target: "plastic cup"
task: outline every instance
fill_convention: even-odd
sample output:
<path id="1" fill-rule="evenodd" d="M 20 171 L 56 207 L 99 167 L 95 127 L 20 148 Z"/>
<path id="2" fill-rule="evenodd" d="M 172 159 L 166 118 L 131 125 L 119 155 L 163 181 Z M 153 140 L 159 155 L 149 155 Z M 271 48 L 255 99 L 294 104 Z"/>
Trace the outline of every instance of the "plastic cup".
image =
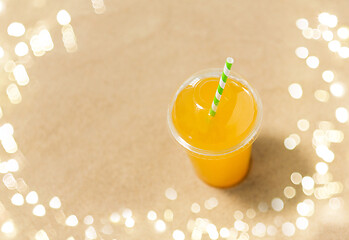
<path id="1" fill-rule="evenodd" d="M 215 77 L 219 78 L 222 72 L 222 69 L 207 69 L 194 74 L 188 78 L 179 88 L 169 106 L 167 116 L 168 124 L 171 134 L 174 138 L 185 150 L 192 163 L 198 177 L 208 184 L 215 187 L 221 187 L 223 188 L 232 186 L 242 181 L 247 174 L 249 169 L 250 163 L 252 145 L 258 135 L 261 125 L 263 110 L 261 100 L 256 90 L 253 89 L 250 84 L 239 75 L 237 73 L 231 72 L 228 78 L 234 81 L 240 82 L 252 95 L 257 106 L 257 115 L 253 125 L 252 129 L 245 139 L 230 148 L 219 151 L 215 151 L 194 147 L 183 139 L 178 133 L 173 122 L 172 115 L 172 111 L 178 95 L 184 88 L 195 81 L 211 77 Z"/>

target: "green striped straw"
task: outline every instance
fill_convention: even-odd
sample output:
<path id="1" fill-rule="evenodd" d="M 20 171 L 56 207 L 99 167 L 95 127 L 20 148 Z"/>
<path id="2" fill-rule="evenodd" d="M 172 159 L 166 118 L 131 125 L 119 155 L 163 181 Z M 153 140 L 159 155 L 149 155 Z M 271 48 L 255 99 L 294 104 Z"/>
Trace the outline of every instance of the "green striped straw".
<path id="1" fill-rule="evenodd" d="M 225 86 L 233 61 L 234 62 L 233 58 L 229 57 L 228 57 L 225 64 L 224 69 L 221 76 L 214 99 L 212 103 L 211 108 L 209 112 L 209 115 L 213 117 L 214 116 L 215 116 L 217 109 L 219 103 Z"/>

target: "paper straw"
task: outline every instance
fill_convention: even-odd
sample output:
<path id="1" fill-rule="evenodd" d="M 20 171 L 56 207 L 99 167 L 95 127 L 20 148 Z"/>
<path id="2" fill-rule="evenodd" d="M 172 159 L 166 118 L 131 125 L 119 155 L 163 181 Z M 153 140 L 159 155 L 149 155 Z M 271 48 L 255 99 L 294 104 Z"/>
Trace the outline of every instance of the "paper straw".
<path id="1" fill-rule="evenodd" d="M 230 70 L 233 62 L 234 62 L 233 58 L 229 57 L 226 60 L 226 61 L 223 72 L 222 72 L 218 87 L 213 101 L 209 113 L 210 116 L 215 116 L 217 109 L 219 103 L 225 86 Z"/>

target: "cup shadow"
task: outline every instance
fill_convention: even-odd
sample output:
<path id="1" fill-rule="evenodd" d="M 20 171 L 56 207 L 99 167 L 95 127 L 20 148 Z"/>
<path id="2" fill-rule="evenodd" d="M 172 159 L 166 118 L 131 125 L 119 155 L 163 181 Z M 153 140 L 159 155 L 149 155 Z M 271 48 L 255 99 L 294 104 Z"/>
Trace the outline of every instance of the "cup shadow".
<path id="1" fill-rule="evenodd" d="M 283 189 L 287 186 L 291 186 L 290 175 L 294 172 L 299 172 L 303 175 L 308 174 L 312 174 L 314 171 L 314 166 L 312 163 L 311 154 L 310 150 L 305 148 L 302 144 L 298 145 L 294 150 L 290 151 L 285 148 L 283 142 L 283 137 L 278 136 L 260 135 L 253 146 L 250 169 L 247 175 L 243 181 L 234 187 L 222 190 L 231 197 L 237 197 L 247 204 L 255 206 L 259 201 L 269 201 L 275 197 L 283 197 Z"/>

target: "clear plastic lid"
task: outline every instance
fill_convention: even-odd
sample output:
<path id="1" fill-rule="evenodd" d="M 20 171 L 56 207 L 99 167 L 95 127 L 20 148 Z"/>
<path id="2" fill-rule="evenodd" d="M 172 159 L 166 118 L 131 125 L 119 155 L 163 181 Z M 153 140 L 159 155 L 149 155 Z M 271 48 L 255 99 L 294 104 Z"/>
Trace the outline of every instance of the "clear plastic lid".
<path id="1" fill-rule="evenodd" d="M 244 80 L 241 76 L 233 72 L 230 73 L 229 78 L 242 84 L 252 95 L 254 99 L 257 106 L 257 113 L 253 128 L 246 137 L 242 141 L 235 145 L 226 149 L 217 151 L 211 150 L 203 149 L 193 146 L 182 138 L 179 134 L 173 122 L 172 115 L 173 108 L 177 98 L 180 92 L 189 85 L 193 85 L 194 82 L 197 82 L 203 79 L 215 77 L 219 79 L 223 69 L 212 68 L 214 69 L 206 69 L 194 74 L 185 81 L 180 87 L 177 91 L 170 104 L 168 110 L 167 118 L 170 131 L 172 135 L 178 143 L 188 150 L 194 153 L 207 156 L 219 156 L 235 152 L 237 150 L 253 143 L 257 136 L 259 132 L 261 125 L 263 112 L 261 100 L 257 92 L 250 86 L 248 82 Z"/>

